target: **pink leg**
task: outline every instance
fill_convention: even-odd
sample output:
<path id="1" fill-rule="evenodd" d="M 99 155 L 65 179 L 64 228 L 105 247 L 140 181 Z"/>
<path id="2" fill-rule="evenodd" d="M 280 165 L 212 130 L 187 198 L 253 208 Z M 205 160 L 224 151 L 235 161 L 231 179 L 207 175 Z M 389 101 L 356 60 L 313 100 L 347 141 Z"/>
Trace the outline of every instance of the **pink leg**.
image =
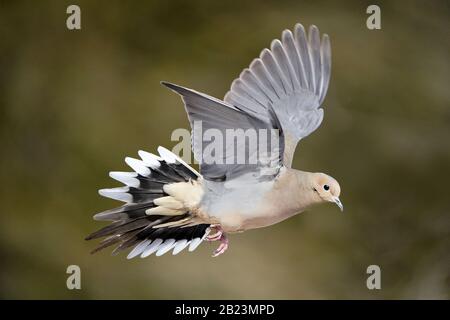
<path id="1" fill-rule="evenodd" d="M 222 232 L 220 239 L 220 243 L 221 242 L 219 246 L 213 253 L 212 257 L 216 257 L 222 254 L 227 250 L 228 246 L 228 239 L 225 233 Z"/>
<path id="2" fill-rule="evenodd" d="M 208 234 L 208 235 L 205 239 L 205 240 L 210 241 L 220 241 L 220 244 L 218 248 L 214 251 L 212 257 L 216 257 L 222 254 L 227 250 L 228 246 L 228 240 L 227 236 L 220 225 L 219 224 L 215 225 L 211 225 L 210 228 L 210 232 L 214 230 L 216 232 L 212 234 Z"/>

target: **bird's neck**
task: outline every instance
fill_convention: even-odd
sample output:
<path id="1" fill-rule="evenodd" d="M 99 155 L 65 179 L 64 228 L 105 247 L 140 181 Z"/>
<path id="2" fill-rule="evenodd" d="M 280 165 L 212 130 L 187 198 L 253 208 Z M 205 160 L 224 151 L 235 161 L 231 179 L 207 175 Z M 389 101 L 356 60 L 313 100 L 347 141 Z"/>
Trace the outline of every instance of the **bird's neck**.
<path id="1" fill-rule="evenodd" d="M 314 181 L 313 176 L 314 178 L 315 173 L 291 169 L 296 179 L 296 191 L 298 195 L 298 200 L 301 206 L 303 206 L 306 208 L 318 203 L 322 202 L 322 200 L 315 191 L 313 181 Z"/>
<path id="2" fill-rule="evenodd" d="M 282 204 L 284 211 L 290 216 L 303 211 L 309 207 L 321 201 L 314 191 L 312 183 L 312 177 L 313 173 L 306 172 L 288 168 L 285 167 L 277 182 L 276 193 L 277 193 L 278 203 Z"/>

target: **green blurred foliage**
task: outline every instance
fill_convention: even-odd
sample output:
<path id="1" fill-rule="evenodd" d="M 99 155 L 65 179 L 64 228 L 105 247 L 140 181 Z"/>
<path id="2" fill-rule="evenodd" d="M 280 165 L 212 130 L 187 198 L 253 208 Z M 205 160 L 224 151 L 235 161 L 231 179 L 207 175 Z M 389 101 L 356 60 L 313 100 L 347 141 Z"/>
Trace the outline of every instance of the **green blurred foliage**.
<path id="1" fill-rule="evenodd" d="M 65 27 L 66 9 L 72 1 L 8 1 L 0 0 L 0 168 L 2 208 L 0 218 L 0 297 L 5 298 L 55 298 L 62 299 L 115 298 L 136 299 L 194 298 L 283 298 L 292 299 L 315 298 L 450 298 L 450 198 L 447 184 L 450 179 L 449 6 L 447 1 L 378 1 L 382 11 L 382 29 L 374 32 L 366 28 L 366 9 L 370 1 L 333 2 L 329 1 L 76 1 L 82 11 L 82 31 L 70 31 Z M 342 215 L 335 206 L 323 205 L 272 227 L 231 236 L 231 247 L 225 255 L 213 260 L 209 255 L 217 244 L 204 244 L 195 253 L 127 261 L 123 255 L 113 257 L 106 251 L 93 256 L 88 253 L 95 245 L 82 239 L 101 224 L 92 220 L 92 215 L 117 204 L 98 196 L 97 189 L 115 185 L 107 176 L 107 171 L 127 169 L 122 159 L 142 149 L 154 152 L 158 145 L 173 146 L 169 136 L 174 128 L 189 127 L 181 102 L 177 96 L 160 86 L 159 80 L 168 80 L 220 97 L 227 91 L 230 83 L 284 28 L 292 28 L 296 22 L 315 25 L 332 37 L 333 67 L 331 85 L 325 103 L 325 118 L 321 127 L 298 147 L 294 166 L 302 170 L 327 172 L 340 180 L 345 211 Z M 82 291 L 69 291 L 66 287 L 66 266 L 76 264 L 82 268 Z M 382 269 L 382 290 L 369 291 L 366 287 L 366 267 L 377 263 Z"/>

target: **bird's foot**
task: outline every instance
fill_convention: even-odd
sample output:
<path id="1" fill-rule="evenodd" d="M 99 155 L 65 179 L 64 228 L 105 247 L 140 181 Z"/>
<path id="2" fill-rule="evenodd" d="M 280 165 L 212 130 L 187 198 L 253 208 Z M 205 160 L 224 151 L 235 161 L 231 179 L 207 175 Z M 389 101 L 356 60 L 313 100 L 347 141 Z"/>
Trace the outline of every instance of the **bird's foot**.
<path id="1" fill-rule="evenodd" d="M 216 257 L 222 254 L 227 250 L 228 246 L 228 238 L 227 236 L 220 225 L 212 225 L 210 228 L 210 233 L 214 230 L 215 233 L 211 234 L 207 234 L 209 235 L 206 238 L 207 241 L 220 241 L 220 245 L 219 246 L 213 253 L 212 257 Z"/>
<path id="2" fill-rule="evenodd" d="M 220 239 L 220 244 L 218 248 L 214 251 L 212 257 L 216 257 L 224 253 L 228 248 L 228 238 L 226 234 L 222 232 Z"/>

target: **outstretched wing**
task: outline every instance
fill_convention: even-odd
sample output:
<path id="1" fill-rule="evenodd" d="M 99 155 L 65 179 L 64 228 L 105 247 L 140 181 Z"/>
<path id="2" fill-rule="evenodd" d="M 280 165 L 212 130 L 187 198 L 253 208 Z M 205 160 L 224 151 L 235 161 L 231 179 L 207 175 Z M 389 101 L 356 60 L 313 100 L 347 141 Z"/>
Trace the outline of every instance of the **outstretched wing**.
<path id="1" fill-rule="evenodd" d="M 331 51 L 329 38 L 325 33 L 320 41 L 319 29 L 315 26 L 311 26 L 307 37 L 304 28 L 301 24 L 296 24 L 294 34 L 289 30 L 283 31 L 281 40 L 273 40 L 269 49 L 265 49 L 261 52 L 260 57 L 254 60 L 247 69 L 243 70 L 239 77 L 233 81 L 231 88 L 225 96 L 224 100 L 234 106 L 265 121 L 270 122 L 271 113 L 269 112 L 272 108 L 279 120 L 285 136 L 283 164 L 290 168 L 297 143 L 302 139 L 317 129 L 323 118 L 323 110 L 319 108 L 323 101 L 327 91 L 331 72 Z"/>
<path id="2" fill-rule="evenodd" d="M 192 129 L 192 147 L 195 158 L 199 162 L 202 176 L 206 179 L 220 181 L 229 180 L 247 174 L 246 177 L 265 179 L 276 175 L 282 163 L 283 145 L 282 132 L 279 128 L 279 123 L 274 115 L 269 119 L 263 120 L 259 117 L 248 114 L 225 102 L 205 94 L 167 82 L 161 83 L 182 96 Z"/>

